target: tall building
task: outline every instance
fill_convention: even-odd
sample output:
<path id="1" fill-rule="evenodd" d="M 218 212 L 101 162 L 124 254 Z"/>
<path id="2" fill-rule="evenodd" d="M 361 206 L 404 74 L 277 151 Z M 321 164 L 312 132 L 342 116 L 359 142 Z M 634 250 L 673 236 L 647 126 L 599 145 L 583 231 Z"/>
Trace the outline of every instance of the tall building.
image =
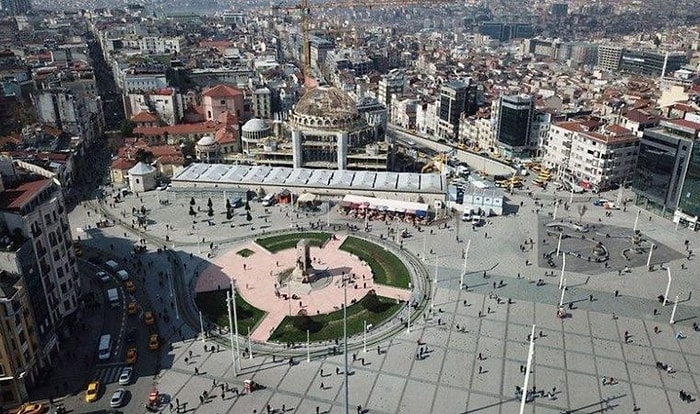
<path id="1" fill-rule="evenodd" d="M 674 216 L 696 223 L 700 213 L 700 123 L 682 119 L 676 120 L 662 120 L 657 127 L 647 128 L 643 131 L 636 171 L 633 182 L 633 189 L 636 196 L 634 203 L 646 209 L 668 218 Z"/>
<path id="2" fill-rule="evenodd" d="M 551 6 L 551 10 L 552 16 L 556 19 L 561 19 L 566 17 L 568 13 L 568 4 L 564 3 L 553 3 Z"/>
<path id="3" fill-rule="evenodd" d="M 70 328 L 77 317 L 80 283 L 76 265 L 76 259 L 62 191 L 55 179 L 38 179 L 34 176 L 18 174 L 10 159 L 3 157 L 0 161 L 0 261 L 0 270 L 6 274 L 0 277 L 0 303 L 5 303 L 0 309 L 0 317 L 5 321 L 0 328 L 0 342 L 16 344 L 0 349 L 0 363 L 3 374 L 0 378 L 0 403 L 19 402 L 27 396 L 25 388 L 35 382 L 41 370 L 51 365 L 52 359 L 57 356 L 60 339 L 70 336 Z M 20 346 L 23 352 L 6 352 Z M 20 275 L 21 280 L 17 281 L 12 275 Z"/>
<path id="4" fill-rule="evenodd" d="M 679 69 L 688 62 L 685 53 L 679 53 L 661 52 L 653 50 L 636 50 L 624 49 L 621 55 L 619 70 L 653 76 L 660 76 L 664 74 L 673 72 Z"/>
<path id="5" fill-rule="evenodd" d="M 462 114 L 473 115 L 477 109 L 477 88 L 470 78 L 465 81 L 457 80 L 448 82 L 442 85 L 440 92 L 440 100 L 438 126 L 438 136 L 448 139 L 455 140 L 459 137 L 459 125 Z"/>
<path id="6" fill-rule="evenodd" d="M 19 404 L 28 399 L 27 388 L 31 387 L 36 380 L 41 368 L 39 342 L 37 336 L 37 329 L 29 299 L 29 293 L 21 275 L 0 270 L 0 318 L 4 321 L 0 325 L 0 378 L 0 404 L 7 406 Z"/>
<path id="7" fill-rule="evenodd" d="M 25 14 L 31 9 L 31 4 L 29 0 L 2 0 L 1 4 L 3 12 L 7 15 L 12 16 L 20 15 Z"/>
<path id="8" fill-rule="evenodd" d="M 530 138 L 532 125 L 535 113 L 535 98 L 533 95 L 522 94 L 518 95 L 504 95 L 500 96 L 497 104 L 496 125 L 496 140 L 499 147 L 505 155 L 513 157 L 518 157 L 526 155 L 527 151 L 535 146 L 536 142 L 531 142 Z"/>
<path id="9" fill-rule="evenodd" d="M 609 44 L 602 44 L 598 46 L 598 56 L 597 65 L 600 69 L 613 71 L 619 68 L 622 55 L 624 49 L 620 46 L 613 45 Z"/>
<path id="10" fill-rule="evenodd" d="M 605 190 L 616 184 L 622 185 L 632 177 L 637 159 L 639 148 L 639 139 L 632 131 L 617 125 L 611 125 L 598 132 L 590 130 L 583 122 L 556 122 L 550 128 L 546 150 L 543 160 L 545 166 L 556 171 L 557 177 L 566 182 L 595 190 Z"/>
<path id="11" fill-rule="evenodd" d="M 533 27 L 529 24 L 525 23 L 512 23 L 490 22 L 481 22 L 479 29 L 479 33 L 488 36 L 492 39 L 504 42 L 508 42 L 511 40 L 521 38 L 529 38 L 533 37 L 534 33 Z"/>
<path id="12" fill-rule="evenodd" d="M 393 70 L 388 74 L 382 76 L 378 83 L 378 89 L 377 98 L 380 103 L 386 106 L 390 110 L 392 102 L 392 95 L 401 95 L 404 91 L 406 81 L 403 72 L 397 70 Z"/>

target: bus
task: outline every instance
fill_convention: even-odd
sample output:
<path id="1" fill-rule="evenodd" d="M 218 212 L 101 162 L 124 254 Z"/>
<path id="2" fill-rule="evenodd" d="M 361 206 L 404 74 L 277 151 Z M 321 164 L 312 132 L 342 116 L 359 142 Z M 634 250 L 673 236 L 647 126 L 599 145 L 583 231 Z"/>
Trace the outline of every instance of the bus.
<path id="1" fill-rule="evenodd" d="M 102 361 L 107 360 L 111 357 L 112 343 L 110 334 L 103 334 L 100 339 L 98 351 L 98 359 Z"/>

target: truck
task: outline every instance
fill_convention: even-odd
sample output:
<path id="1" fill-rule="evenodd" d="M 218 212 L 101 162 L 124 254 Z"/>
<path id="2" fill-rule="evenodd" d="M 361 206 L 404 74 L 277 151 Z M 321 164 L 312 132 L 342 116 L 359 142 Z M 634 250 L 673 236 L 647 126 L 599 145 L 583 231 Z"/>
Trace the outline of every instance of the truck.
<path id="1" fill-rule="evenodd" d="M 118 307 L 119 305 L 119 294 L 116 288 L 112 288 L 107 290 L 107 297 L 108 301 L 112 307 Z"/>

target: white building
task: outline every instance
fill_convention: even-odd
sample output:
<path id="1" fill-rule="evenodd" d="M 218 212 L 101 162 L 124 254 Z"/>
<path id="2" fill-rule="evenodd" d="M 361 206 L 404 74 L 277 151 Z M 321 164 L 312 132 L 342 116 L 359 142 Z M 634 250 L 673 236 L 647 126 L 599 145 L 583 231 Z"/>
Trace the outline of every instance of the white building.
<path id="1" fill-rule="evenodd" d="M 406 98 L 408 99 L 395 99 L 391 101 L 390 123 L 397 126 L 408 129 L 416 129 L 416 118 L 417 108 L 419 101 L 415 99 Z"/>
<path id="2" fill-rule="evenodd" d="M 460 120 L 459 141 L 471 148 L 480 151 L 492 151 L 495 147 L 495 129 L 490 118 L 478 118 L 464 117 Z"/>
<path id="3" fill-rule="evenodd" d="M 270 89 L 266 87 L 255 89 L 252 95 L 252 109 L 253 115 L 257 118 L 268 119 L 272 119 L 272 97 Z"/>
<path id="4" fill-rule="evenodd" d="M 139 193 L 152 190 L 156 188 L 156 169 L 153 167 L 142 162 L 140 162 L 128 171 L 129 175 L 129 182 L 131 191 L 135 193 Z"/>
<path id="5" fill-rule="evenodd" d="M 167 53 L 170 54 L 175 53 L 179 54 L 181 51 L 181 46 L 184 40 L 181 36 L 173 37 L 149 36 L 144 36 L 137 40 L 138 48 L 141 52 L 156 54 L 163 54 Z"/>
<path id="6" fill-rule="evenodd" d="M 175 125 L 183 118 L 183 100 L 182 95 L 177 92 L 172 88 L 162 88 L 160 89 L 152 90 L 145 93 L 130 93 L 125 96 L 126 110 L 126 117 L 130 118 L 142 112 L 156 113 L 159 119 L 168 125 Z"/>
<path id="7" fill-rule="evenodd" d="M 416 130 L 424 134 L 432 135 L 436 133 L 439 119 L 438 115 L 440 103 L 439 99 L 432 102 L 425 102 L 417 105 L 416 112 Z"/>
<path id="8" fill-rule="evenodd" d="M 611 125 L 599 132 L 592 132 L 580 122 L 559 122 L 551 125 L 548 137 L 548 143 L 543 160 L 545 166 L 556 171 L 556 175 L 562 180 L 595 190 L 603 190 L 609 188 L 614 184 L 623 184 L 630 179 L 635 167 L 639 149 L 639 138 L 635 136 L 633 132 L 618 125 Z"/>

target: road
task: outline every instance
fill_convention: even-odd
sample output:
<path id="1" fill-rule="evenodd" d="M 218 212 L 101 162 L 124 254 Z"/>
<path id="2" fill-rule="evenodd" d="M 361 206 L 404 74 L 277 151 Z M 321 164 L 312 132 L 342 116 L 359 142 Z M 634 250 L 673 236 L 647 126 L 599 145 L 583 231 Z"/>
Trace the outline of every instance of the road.
<path id="1" fill-rule="evenodd" d="M 387 133 L 390 137 L 395 138 L 400 145 L 417 150 L 431 156 L 441 152 L 456 150 L 456 159 L 467 164 L 471 170 L 478 171 L 483 171 L 488 175 L 512 175 L 515 171 L 515 169 L 502 163 L 489 158 L 481 156 L 477 154 L 461 150 L 449 145 L 437 142 L 421 136 L 413 134 L 406 130 L 390 125 L 388 125 Z"/>

